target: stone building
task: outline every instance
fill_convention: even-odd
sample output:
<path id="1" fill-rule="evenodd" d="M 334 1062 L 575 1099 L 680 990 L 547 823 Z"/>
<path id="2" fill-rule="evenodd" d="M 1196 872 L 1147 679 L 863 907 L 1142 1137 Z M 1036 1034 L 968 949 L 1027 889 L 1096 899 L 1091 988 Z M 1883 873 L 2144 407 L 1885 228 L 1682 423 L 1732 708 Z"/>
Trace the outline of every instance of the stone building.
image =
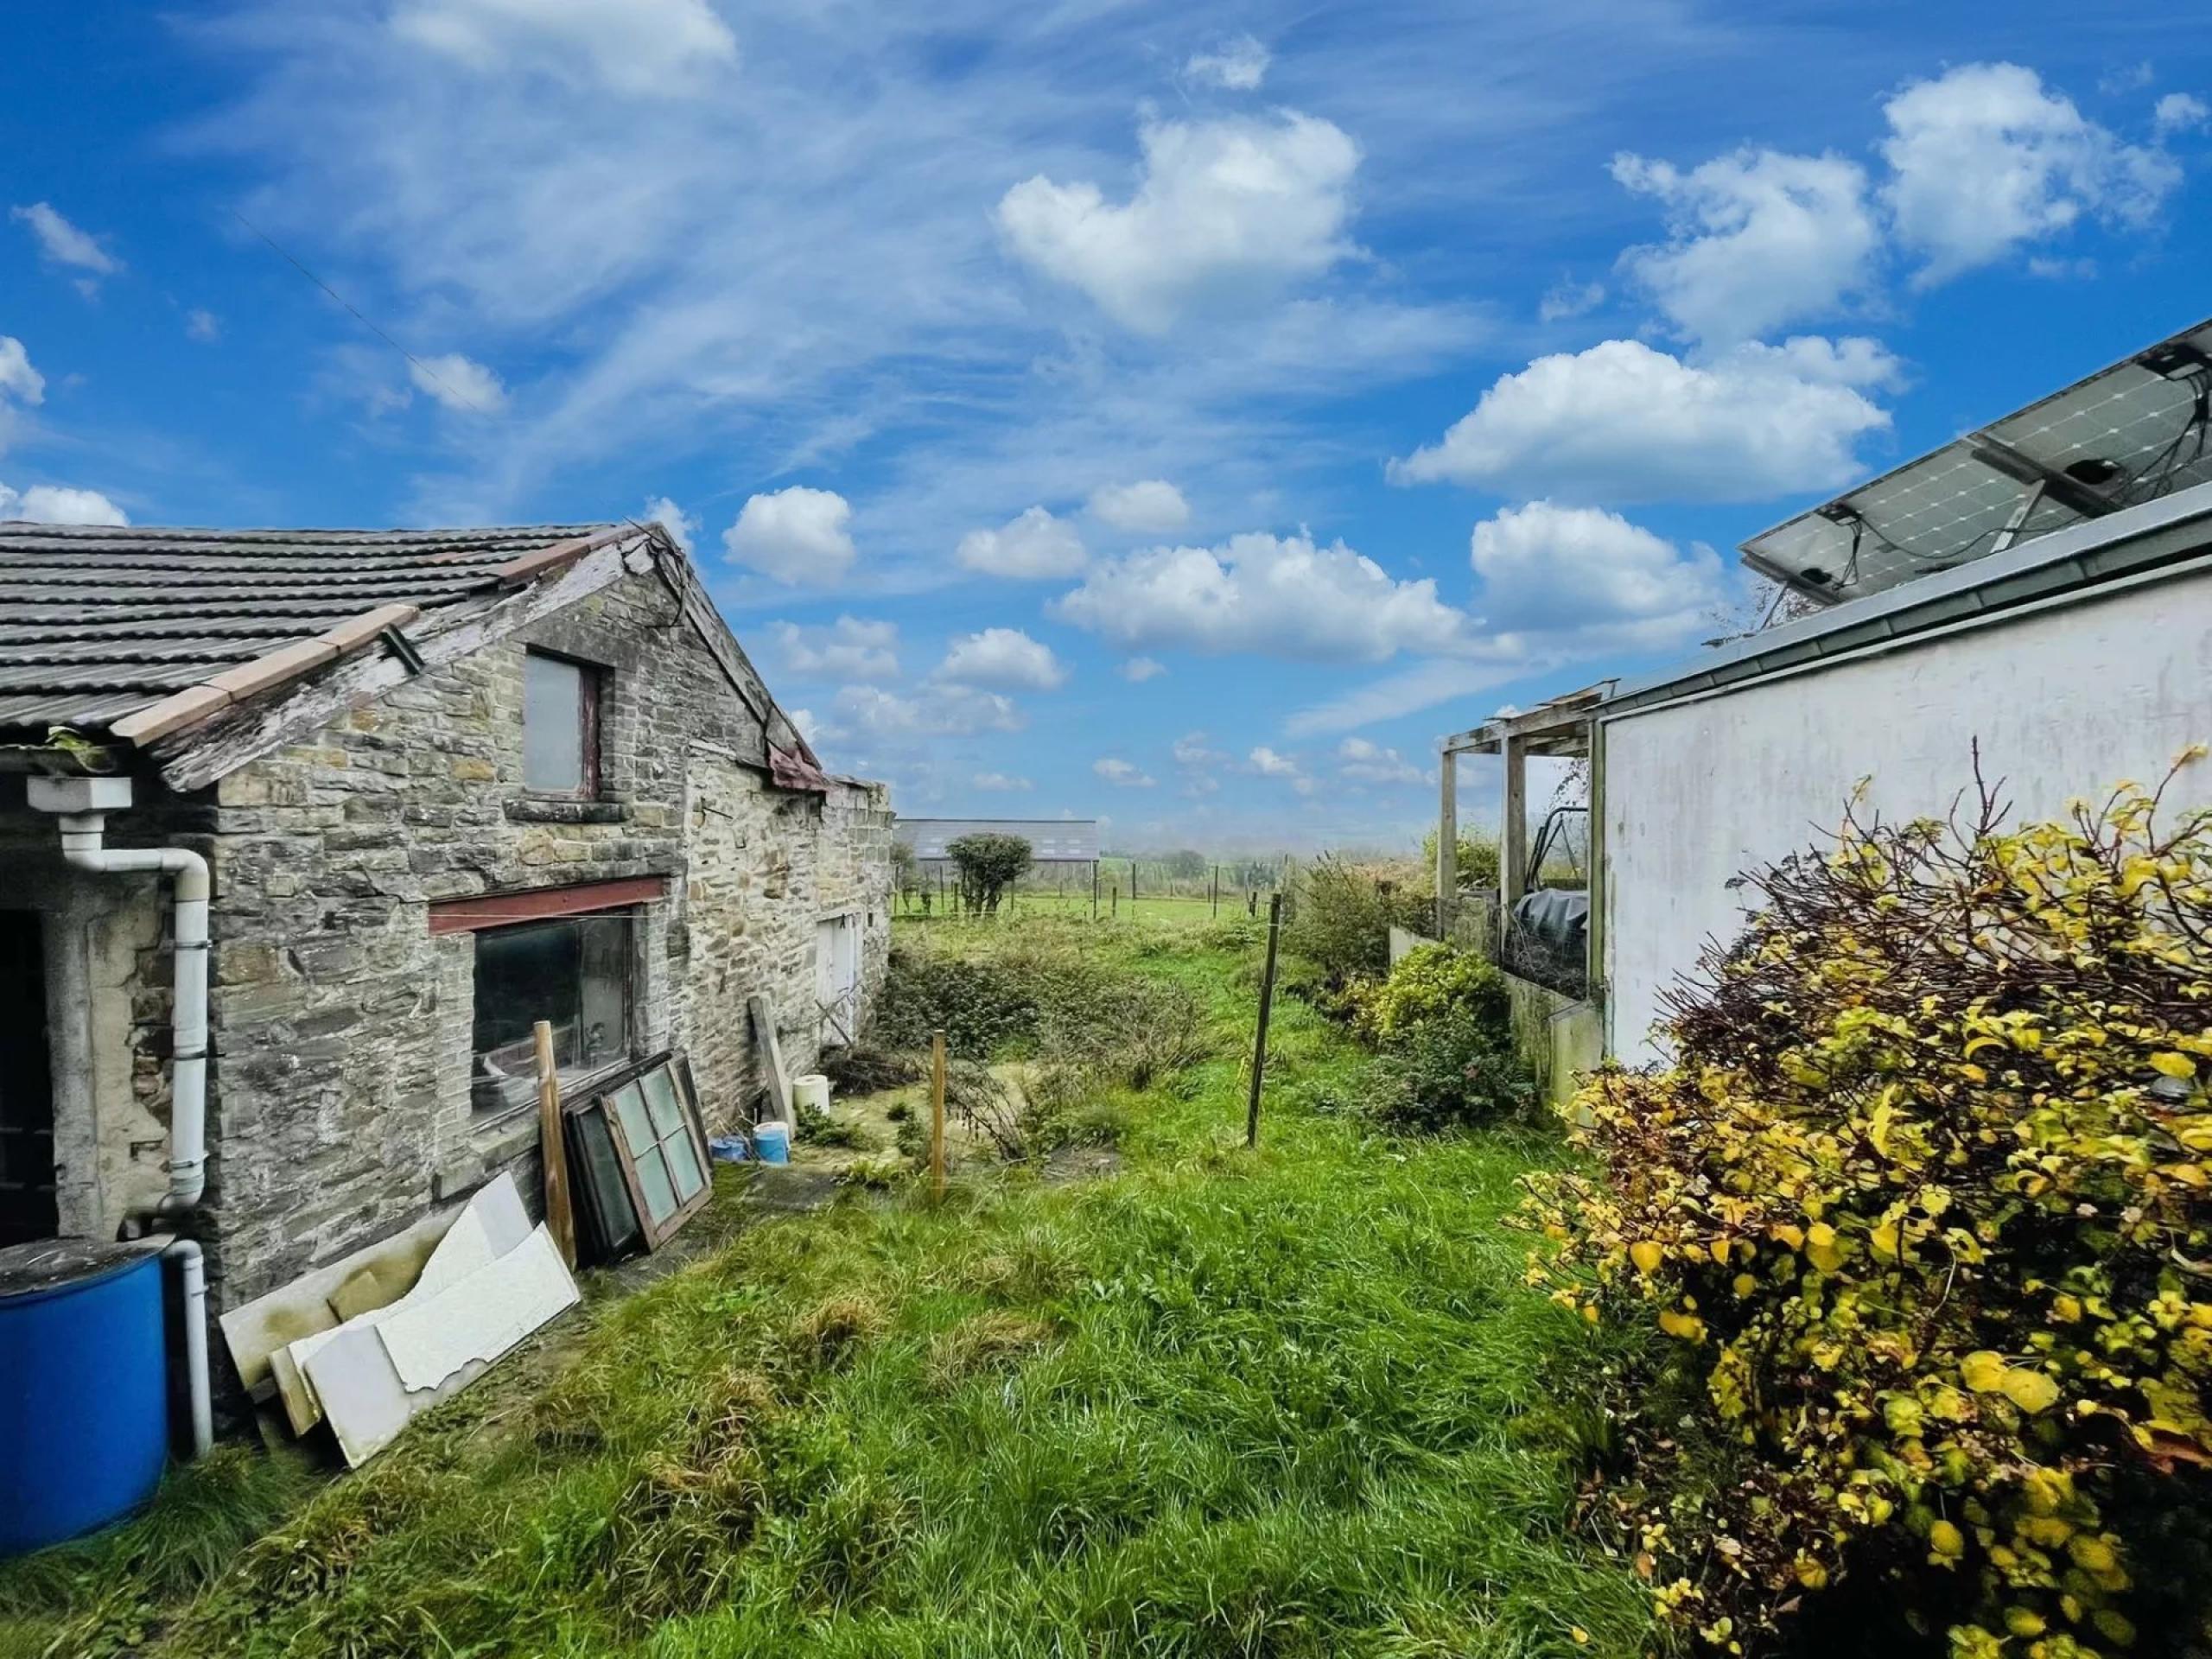
<path id="1" fill-rule="evenodd" d="M 882 785 L 826 775 L 716 612 L 689 561 L 659 527 L 625 524 L 378 533 L 0 527 L 0 1245 L 49 1235 L 106 1236 L 175 1186 L 169 1110 L 189 1056 L 172 1053 L 175 893 L 162 876 L 65 863 L 56 814 L 94 803 L 99 846 L 196 851 L 211 877 L 205 1064 L 205 1198 L 170 1221 L 200 1237 L 217 1306 L 237 1306 L 394 1231 L 534 1155 L 538 1135 L 529 1041 L 534 1020 L 551 1020 L 565 1083 L 664 1049 L 688 1054 L 710 1129 L 753 1113 L 767 1078 L 749 1000 L 765 995 L 791 1071 L 854 1027 L 882 972 L 887 949 L 892 816 Z"/>

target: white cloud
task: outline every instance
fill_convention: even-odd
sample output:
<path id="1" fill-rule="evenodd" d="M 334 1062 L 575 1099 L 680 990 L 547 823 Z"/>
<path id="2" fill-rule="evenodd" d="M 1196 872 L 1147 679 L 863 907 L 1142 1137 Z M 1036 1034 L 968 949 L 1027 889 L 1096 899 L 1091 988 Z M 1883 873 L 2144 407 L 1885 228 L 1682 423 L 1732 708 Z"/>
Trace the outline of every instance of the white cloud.
<path id="1" fill-rule="evenodd" d="M 988 732 L 1020 731 L 1025 722 L 1016 705 L 1003 695 L 949 685 L 933 685 L 917 697 L 902 696 L 873 686 L 857 685 L 841 689 L 833 704 L 836 715 L 854 730 L 880 741 L 898 741 L 935 736 L 966 736 Z"/>
<path id="2" fill-rule="evenodd" d="M 1052 607 L 1061 618 L 1129 649 L 1169 646 L 1215 653 L 1249 652 L 1298 660 L 1380 661 L 1401 651 L 1440 652 L 1457 647 L 1465 636 L 1465 617 L 1439 599 L 1433 580 L 1400 581 L 1341 542 L 1318 547 L 1311 538 L 1249 532 L 1217 548 L 1163 547 L 1138 551 L 1106 563 Z"/>
<path id="3" fill-rule="evenodd" d="M 1881 149 L 1894 175 L 1881 192 L 1900 239 L 1925 260 L 1914 282 L 1923 288 L 2005 257 L 2022 244 L 2062 234 L 2088 215 L 2139 229 L 2151 222 L 2181 179 L 2180 167 L 2161 150 L 2127 144 L 2082 114 L 2068 97 L 2045 89 L 2036 71 L 2011 63 L 1980 63 L 1954 68 L 1939 78 L 1910 84 L 1884 105 L 1891 132 Z"/>
<path id="4" fill-rule="evenodd" d="M 2063 258 L 2046 256 L 2031 256 L 2026 262 L 2024 269 L 2029 275 L 2043 279 L 2058 281 L 2086 281 L 2094 279 L 2098 275 L 2099 266 L 2094 257 Z"/>
<path id="5" fill-rule="evenodd" d="M 0 334 L 0 452 L 4 452 L 21 419 L 19 405 L 37 405 L 43 401 L 45 379 L 32 365 L 20 340 Z"/>
<path id="6" fill-rule="evenodd" d="M 1117 758 L 1109 757 L 1095 760 L 1092 770 L 1096 775 L 1117 786 L 1147 788 L 1154 787 L 1155 780 L 1128 760 Z"/>
<path id="7" fill-rule="evenodd" d="M 1121 664 L 1118 671 L 1123 678 L 1133 683 L 1143 683 L 1164 675 L 1168 671 L 1165 664 L 1149 657 L 1139 656 L 1129 658 Z"/>
<path id="8" fill-rule="evenodd" d="M 1505 509 L 1476 526 L 1471 538 L 1471 562 L 1478 579 L 1472 641 L 1463 652 L 1433 658 L 1296 709 L 1284 721 L 1284 732 L 1294 739 L 1345 732 L 1459 699 L 1583 658 L 1680 646 L 1708 627 L 1732 597 L 1726 569 L 1712 549 L 1695 543 L 1686 550 L 1610 512 L 1539 501 Z M 1385 765 L 1382 759 L 1344 749 L 1339 755 L 1355 764 Z"/>
<path id="9" fill-rule="evenodd" d="M 786 715 L 810 747 L 819 747 L 823 742 L 838 741 L 847 734 L 842 728 L 823 720 L 810 709 L 802 707 L 786 709 Z"/>
<path id="10" fill-rule="evenodd" d="M 684 512 L 672 499 L 666 496 L 648 497 L 640 516 L 645 523 L 658 523 L 670 535 L 681 550 L 690 553 L 702 530 L 700 521 Z"/>
<path id="11" fill-rule="evenodd" d="M 713 84 L 715 70 L 730 68 L 737 60 L 736 38 L 705 0 L 414 0 L 394 11 L 390 26 L 401 38 L 482 73 L 503 74 L 533 69 L 574 85 L 593 84 L 632 95 L 667 95 L 704 91 Z"/>
<path id="12" fill-rule="evenodd" d="M 1286 734 L 1297 738 L 1349 731 L 1477 694 L 1521 677 L 1547 664 L 1522 655 L 1495 660 L 1439 659 L 1422 662 L 1294 711 L 1283 722 Z"/>
<path id="13" fill-rule="evenodd" d="M 2202 99 L 2189 92 L 2175 92 L 2163 95 L 2153 108 L 2153 127 L 2160 135 L 2169 135 L 2202 128 L 2212 120 L 2212 107 Z"/>
<path id="14" fill-rule="evenodd" d="M 1654 646 L 1678 642 L 1691 634 L 1724 596 L 1723 566 L 1711 548 L 1696 543 L 1685 555 L 1675 544 L 1609 511 L 1539 501 L 1506 509 L 1473 527 L 1470 557 L 1483 586 L 1476 603 L 1487 626 L 1499 631 L 1571 637 L 1586 651 L 1595 645 Z"/>
<path id="15" fill-rule="evenodd" d="M 1205 767 L 1224 761 L 1229 757 L 1210 747 L 1205 731 L 1197 730 L 1184 734 L 1174 741 L 1171 749 L 1172 757 L 1180 767 Z"/>
<path id="16" fill-rule="evenodd" d="M 126 514 L 104 494 L 95 491 L 63 486 L 35 486 L 20 493 L 4 485 L 0 485 L 0 521 L 13 520 L 50 524 L 125 526 L 130 522 Z"/>
<path id="17" fill-rule="evenodd" d="M 1299 296 L 1242 318 L 1211 316 L 1166 349 L 1108 326 L 1081 295 L 1036 277 L 1014 256 L 992 209 L 1020 178 L 1095 181 L 1115 206 L 1129 204 L 1143 178 L 1127 99 L 1090 72 L 1128 54 L 1130 29 L 1169 44 L 1168 69 L 1222 27 L 1185 16 L 1166 25 L 1083 7 L 1049 9 L 1014 33 L 984 0 L 872 12 L 855 29 L 821 7 L 715 5 L 761 73 L 712 71 L 720 96 L 613 98 L 524 71 L 475 73 L 392 29 L 391 12 L 426 0 L 324 7 L 233 0 L 205 24 L 232 69 L 225 99 L 167 137 L 234 167 L 281 241 L 300 235 L 379 294 L 414 297 L 407 327 L 438 350 L 458 346 L 514 375 L 510 416 L 398 465 L 394 511 L 424 521 L 524 518 L 587 474 L 625 467 L 664 488 L 669 455 L 749 455 L 759 490 L 800 481 L 850 489 L 831 471 L 867 445 L 869 495 L 854 500 L 868 580 L 912 593 L 944 582 L 960 537 L 1035 500 L 1064 517 L 1099 483 L 1166 476 L 1200 501 L 1253 500 L 1268 483 L 1291 484 L 1319 457 L 1341 463 L 1340 400 L 1441 369 L 1491 334 L 1489 308 L 1356 255 Z M 1414 99 L 1397 81 L 1387 111 L 1356 95 L 1326 112 L 1353 134 L 1473 118 L 1483 100 Z M 1423 192 L 1473 212 L 1501 168 L 1485 150 L 1420 173 Z M 1281 124 L 1255 102 L 1243 112 L 1270 133 Z M 510 357 L 518 340 L 555 349 Z"/>
<path id="18" fill-rule="evenodd" d="M 1202 123 L 1155 122 L 1141 129 L 1144 177 L 1128 203 L 1111 204 L 1093 183 L 1058 184 L 1039 174 L 1012 188 L 999 204 L 998 222 L 1016 255 L 1046 275 L 1078 288 L 1125 327 L 1157 334 L 1193 308 L 1244 309 L 1300 278 L 1320 274 L 1354 251 L 1343 235 L 1358 149 L 1348 135 L 1325 120 L 1286 111 L 1273 119 L 1236 118 Z"/>
<path id="19" fill-rule="evenodd" d="M 1271 60 L 1269 52 L 1257 39 L 1249 34 L 1224 42 L 1217 51 L 1193 54 L 1185 65 L 1184 73 L 1187 79 L 1234 91 L 1255 91 L 1262 85 Z"/>
<path id="20" fill-rule="evenodd" d="M 1063 577 L 1078 573 L 1087 563 L 1088 554 L 1076 529 L 1040 505 L 1032 506 L 1000 528 L 973 530 L 961 539 L 956 555 L 963 567 L 985 574 L 1019 579 Z"/>
<path id="21" fill-rule="evenodd" d="M 1764 337 L 1790 323 L 1827 316 L 1847 308 L 1872 285 L 1882 235 L 1868 202 L 1866 174 L 1857 163 L 1835 156 L 1808 156 L 1747 148 L 1708 161 L 1686 173 L 1670 164 L 1624 152 L 1613 159 L 1611 175 L 1625 188 L 1657 198 L 1668 213 L 1669 239 L 1664 245 L 1634 247 L 1622 256 L 1621 265 L 1683 333 L 1710 346 Z"/>
<path id="22" fill-rule="evenodd" d="M 1428 781 L 1427 775 L 1419 767 L 1407 761 L 1395 748 L 1385 747 L 1361 737 L 1347 737 L 1339 744 L 1337 753 L 1339 773 L 1351 781 L 1388 785 L 1421 785 Z"/>
<path id="23" fill-rule="evenodd" d="M 811 626 L 785 621 L 772 622 L 769 627 L 777 642 L 782 669 L 794 677 L 844 681 L 888 681 L 899 677 L 897 624 L 841 615 L 831 625 Z"/>
<path id="24" fill-rule="evenodd" d="M 936 673 L 937 679 L 954 683 L 1009 690 L 1052 690 L 1064 684 L 1068 677 L 1066 670 L 1048 646 L 1017 629 L 992 627 L 955 639 Z"/>
<path id="25" fill-rule="evenodd" d="M 106 251 L 99 240 L 68 220 L 45 201 L 12 207 L 11 217 L 29 226 L 45 258 L 54 263 L 91 272 L 95 276 L 112 275 L 124 269 L 122 263 Z"/>
<path id="26" fill-rule="evenodd" d="M 1692 364 L 1635 340 L 1609 340 L 1579 353 L 1548 355 L 1497 381 L 1440 442 L 1389 464 L 1390 480 L 1401 484 L 1445 481 L 1477 485 L 1523 498 L 1542 495 L 1587 500 L 1757 500 L 1790 492 L 1839 486 L 1864 474 L 1856 447 L 1860 439 L 1888 430 L 1891 417 L 1866 395 L 1897 381 L 1899 365 L 1872 340 L 1796 337 L 1778 347 L 1749 342 L 1706 363 Z"/>
<path id="27" fill-rule="evenodd" d="M 1101 487 L 1090 496 L 1087 507 L 1091 515 L 1114 528 L 1140 534 L 1165 534 L 1180 529 L 1191 517 L 1186 499 L 1173 483 L 1155 479 Z"/>
<path id="28" fill-rule="evenodd" d="M 410 376 L 416 386 L 448 409 L 476 414 L 496 414 L 506 406 L 507 391 L 493 371 L 459 353 L 410 360 Z"/>
<path id="29" fill-rule="evenodd" d="M 220 320 L 208 309 L 195 308 L 188 312 L 186 321 L 186 332 L 188 338 L 204 343 L 211 343 L 220 338 L 222 328 Z"/>
<path id="30" fill-rule="evenodd" d="M 1033 788 L 1031 780 L 1027 778 L 995 772 L 976 773 L 971 781 L 971 785 L 977 790 L 995 792 L 1027 792 Z"/>
<path id="31" fill-rule="evenodd" d="M 821 586 L 841 577 L 855 562 L 858 552 L 848 528 L 852 512 L 849 503 L 837 493 L 796 486 L 775 492 L 751 496 L 722 537 L 729 559 L 790 585 L 808 581 Z"/>
<path id="32" fill-rule="evenodd" d="M 1247 769 L 1261 776 L 1282 780 L 1300 795 L 1312 795 L 1318 786 L 1316 780 L 1306 772 L 1294 758 L 1282 754 L 1269 747 L 1262 746 L 1253 748 L 1247 758 Z"/>
<path id="33" fill-rule="evenodd" d="M 1604 303 L 1608 293 L 1604 284 L 1594 281 L 1579 283 L 1568 279 L 1562 279 L 1546 292 L 1539 304 L 1539 321 L 1548 323 L 1568 320 L 1586 315 Z"/>
<path id="34" fill-rule="evenodd" d="M 43 401 L 44 378 L 31 364 L 22 341 L 11 336 L 0 335 L 0 393 L 25 404 L 38 404 Z"/>

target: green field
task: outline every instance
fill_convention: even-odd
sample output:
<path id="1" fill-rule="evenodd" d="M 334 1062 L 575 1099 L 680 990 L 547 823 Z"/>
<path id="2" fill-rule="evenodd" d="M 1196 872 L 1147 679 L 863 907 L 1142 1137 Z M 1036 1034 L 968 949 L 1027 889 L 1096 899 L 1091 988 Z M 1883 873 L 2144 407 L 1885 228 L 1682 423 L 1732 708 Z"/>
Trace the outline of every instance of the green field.
<path id="1" fill-rule="evenodd" d="M 1125 890 L 1116 903 L 1102 892 L 1098 903 L 1097 919 L 1185 925 L 1212 919 L 1214 909 L 1211 897 L 1144 893 L 1133 904 Z M 1020 892 L 1007 895 L 999 922 L 1027 916 L 1092 917 L 1092 901 L 1087 886 L 1082 893 Z M 1219 904 L 1219 918 L 1230 921 L 1246 915 L 1245 896 L 1224 892 Z M 947 918 L 936 914 L 925 918 L 917 910 L 903 908 L 897 912 L 900 923 L 931 924 Z M 1267 895 L 1261 894 L 1256 909 L 1263 918 L 1267 911 Z M 988 926 L 988 918 L 973 924 Z M 968 918 L 952 918 L 955 922 L 965 924 Z"/>
<path id="2" fill-rule="evenodd" d="M 1375 1135 L 1358 1113 L 1371 1059 L 1294 994 L 1279 1003 L 1262 1147 L 1241 1144 L 1260 928 L 1133 925 L 1037 918 L 929 926 L 928 950 L 1103 968 L 1186 989 L 1202 1005 L 1207 1057 L 1096 1105 L 1121 1127 L 1118 1173 L 1066 1180 L 1051 1162 L 963 1169 L 941 1207 L 911 1181 L 859 1187 L 813 1214 L 760 1220 L 734 1181 L 701 1221 L 719 1242 L 692 1265 L 626 1298 L 598 1290 L 553 1344 L 503 1366 L 358 1474 L 334 1479 L 241 1447 L 175 1478 L 149 1516 L 111 1535 L 0 1573 L 0 1655 L 884 1656 L 1630 1656 L 1650 1640 L 1642 1584 L 1567 1535 L 1584 1424 L 1574 1381 L 1603 1360 L 1580 1324 L 1522 1286 L 1522 1240 L 1498 1229 L 1522 1171 L 1556 1155 L 1555 1142 L 1528 1133 L 1400 1141 Z"/>

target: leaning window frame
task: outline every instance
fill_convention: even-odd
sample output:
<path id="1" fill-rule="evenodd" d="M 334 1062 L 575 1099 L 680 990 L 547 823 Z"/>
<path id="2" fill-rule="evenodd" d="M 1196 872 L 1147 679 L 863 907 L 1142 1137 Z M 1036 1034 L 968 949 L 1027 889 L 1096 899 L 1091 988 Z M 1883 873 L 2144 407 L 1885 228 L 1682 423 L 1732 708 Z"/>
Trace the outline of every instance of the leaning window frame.
<path id="1" fill-rule="evenodd" d="M 523 783 L 525 795 L 537 799 L 590 801 L 602 800 L 604 776 L 601 745 L 603 722 L 601 707 L 609 671 L 605 665 L 569 653 L 533 645 L 524 647 L 524 658 L 536 657 L 576 670 L 579 678 L 580 785 L 575 789 L 546 788 L 529 784 L 526 759 Z M 523 718 L 525 727 L 529 717 L 525 696 Z"/>
<path id="2" fill-rule="evenodd" d="M 588 1090 L 578 1090 L 572 1105 L 564 1103 L 564 1119 L 576 1120 L 597 1113 L 613 1146 L 639 1238 L 647 1252 L 657 1251 L 713 1196 L 713 1167 L 688 1056 L 671 1051 L 664 1051 L 594 1080 Z M 665 1066 L 673 1083 L 683 1124 L 702 1175 L 701 1187 L 689 1200 L 681 1200 L 664 1222 L 654 1221 L 637 1169 L 637 1158 L 613 1099 L 616 1092 Z M 582 1124 L 571 1122 L 565 1138 L 573 1154 L 582 1155 Z M 594 1216 L 594 1229 L 607 1243 L 613 1243 L 604 1220 Z"/>

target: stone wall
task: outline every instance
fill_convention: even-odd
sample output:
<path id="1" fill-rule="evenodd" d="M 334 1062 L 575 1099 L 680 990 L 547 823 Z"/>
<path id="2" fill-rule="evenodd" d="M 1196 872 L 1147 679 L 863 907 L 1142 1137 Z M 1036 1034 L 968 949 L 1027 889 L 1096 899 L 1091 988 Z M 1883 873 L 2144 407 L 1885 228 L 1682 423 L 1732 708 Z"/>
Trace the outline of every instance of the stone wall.
<path id="1" fill-rule="evenodd" d="M 708 1115 L 723 1123 L 747 1109 L 760 1077 L 745 998 L 766 991 L 779 1009 L 790 1063 L 812 1064 L 815 928 L 822 913 L 858 911 L 876 977 L 887 946 L 889 808 L 880 787 L 841 785 L 830 796 L 781 791 L 734 756 L 760 751 L 759 726 L 657 575 L 647 570 L 413 680 L 223 779 L 204 799 L 116 818 L 118 830 L 188 823 L 213 868 L 208 1202 L 204 1230 L 218 1306 L 237 1305 L 394 1230 L 518 1160 L 525 1191 L 537 1191 L 535 1108 L 480 1114 L 470 1101 L 474 933 L 429 931 L 434 902 L 626 878 L 659 878 L 664 895 L 639 907 L 633 957 L 636 1050 L 690 1049 Z M 92 950 L 105 990 L 86 1032 L 92 1129 L 105 1173 L 135 1137 L 159 1139 L 165 1114 L 166 953 L 159 949 L 166 906 L 150 880 L 86 898 L 56 858 L 53 868 L 101 918 Z M 528 645 L 601 664 L 601 801 L 586 804 L 531 798 L 522 788 L 522 664 Z M 53 836 L 50 822 L 3 812 L 7 834 Z M 162 1149 L 141 1158 L 150 1179 L 158 1192 Z"/>
<path id="2" fill-rule="evenodd" d="M 165 1191 L 171 968 L 167 893 L 150 876 L 92 877 L 70 869 L 61 860 L 54 818 L 29 810 L 22 778 L 0 778 L 0 909 L 37 912 L 44 944 L 50 1072 L 54 1087 L 57 1201 L 61 1230 L 74 1236 L 111 1236 L 130 1209 L 150 1204 Z"/>

